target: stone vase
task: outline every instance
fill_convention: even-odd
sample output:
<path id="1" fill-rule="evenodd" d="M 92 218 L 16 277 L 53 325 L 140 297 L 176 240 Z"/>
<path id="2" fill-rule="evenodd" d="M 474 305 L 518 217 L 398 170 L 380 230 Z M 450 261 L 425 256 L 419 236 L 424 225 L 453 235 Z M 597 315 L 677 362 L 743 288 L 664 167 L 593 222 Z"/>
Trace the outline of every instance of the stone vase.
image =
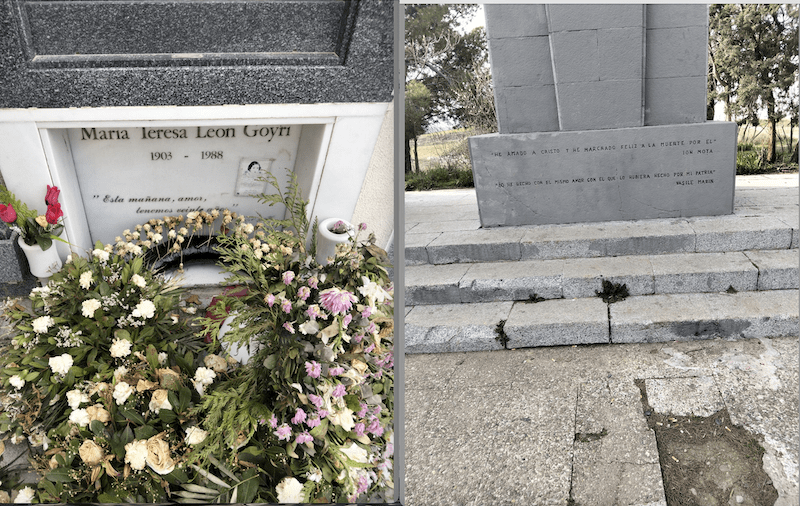
<path id="1" fill-rule="evenodd" d="M 37 276 L 40 280 L 49 278 L 53 274 L 59 271 L 62 266 L 62 263 L 54 244 L 46 250 L 42 250 L 38 245 L 31 246 L 26 244 L 21 237 L 18 237 L 18 244 L 27 258 L 30 270 L 33 275 Z"/>
<path id="2" fill-rule="evenodd" d="M 347 242 L 355 233 L 355 227 L 347 221 L 336 218 L 329 218 L 321 222 L 318 228 L 316 261 L 323 266 L 328 263 L 327 258 L 335 256 L 335 248 L 337 244 Z M 341 233 L 337 233 L 332 230 L 335 224 L 340 221 L 346 226 L 346 232 Z"/>

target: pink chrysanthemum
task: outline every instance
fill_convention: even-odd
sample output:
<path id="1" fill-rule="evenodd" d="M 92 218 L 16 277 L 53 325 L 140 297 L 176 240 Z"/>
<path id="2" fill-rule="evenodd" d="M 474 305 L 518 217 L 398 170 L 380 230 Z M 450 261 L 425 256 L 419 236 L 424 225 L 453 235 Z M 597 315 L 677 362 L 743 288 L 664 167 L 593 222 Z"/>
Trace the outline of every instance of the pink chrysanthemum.
<path id="1" fill-rule="evenodd" d="M 308 398 L 312 403 L 312 404 L 318 408 L 322 407 L 323 403 L 323 401 L 322 397 L 315 394 L 308 394 Z M 306 362 L 306 369 L 308 372 L 308 362 Z"/>
<path id="2" fill-rule="evenodd" d="M 276 298 L 273 294 L 269 293 L 265 298 L 265 302 L 269 305 L 267 306 L 271 308 L 274 305 Z"/>
<path id="3" fill-rule="evenodd" d="M 308 309 L 307 308 L 306 313 L 312 321 L 317 319 L 315 318 L 320 318 L 325 319 L 325 315 L 320 311 L 318 306 L 316 304 L 309 306 Z"/>
<path id="4" fill-rule="evenodd" d="M 313 437 L 307 432 L 303 432 L 303 433 L 298 434 L 295 440 L 296 445 L 297 444 L 302 444 L 304 443 L 313 441 Z"/>
<path id="5" fill-rule="evenodd" d="M 365 431 L 365 427 L 364 423 L 359 422 L 358 424 L 357 422 L 353 428 L 354 433 L 359 437 L 363 436 Z"/>
<path id="6" fill-rule="evenodd" d="M 307 300 L 311 293 L 310 288 L 309 288 L 305 286 L 301 286 L 298 290 L 297 295 L 300 300 L 305 301 Z"/>
<path id="7" fill-rule="evenodd" d="M 281 308 L 285 313 L 289 314 L 292 310 L 292 306 L 291 301 L 287 300 L 289 299 L 284 299 L 281 304 Z"/>
<path id="8" fill-rule="evenodd" d="M 295 276 L 294 272 L 290 270 L 283 273 L 282 278 L 284 284 L 287 285 L 291 284 Z"/>
<path id="9" fill-rule="evenodd" d="M 348 314 L 343 318 L 342 323 L 343 327 L 346 328 L 347 328 L 349 324 L 352 320 L 352 315 L 350 314 Z"/>
<path id="10" fill-rule="evenodd" d="M 305 362 L 305 368 L 308 376 L 314 378 L 319 378 L 321 371 L 321 365 L 315 361 Z M 320 403 L 318 406 L 312 397 L 320 398 L 313 394 L 309 394 L 309 399 L 312 399 L 312 403 L 314 403 L 317 407 L 321 406 L 321 397 L 320 399 Z"/>
<path id="11" fill-rule="evenodd" d="M 334 389 L 332 393 L 332 397 L 339 398 L 344 396 L 346 392 L 345 386 L 342 384 L 338 384 Z"/>
<path id="12" fill-rule="evenodd" d="M 274 429 L 275 428 L 277 427 L 277 419 L 275 414 L 272 414 L 269 420 L 270 427 Z"/>
<path id="13" fill-rule="evenodd" d="M 348 291 L 333 287 L 320 292 L 320 303 L 322 307 L 334 314 L 343 314 L 350 310 L 353 303 L 357 301 L 357 297 Z"/>
<path id="14" fill-rule="evenodd" d="M 318 416 L 314 416 L 314 417 L 309 418 L 306 423 L 307 426 L 312 429 L 320 425 L 321 422 L 319 417 Z"/>
<path id="15" fill-rule="evenodd" d="M 282 327 L 292 334 L 295 334 L 295 330 L 291 322 L 285 322 Z"/>
<path id="16" fill-rule="evenodd" d="M 328 373 L 331 377 L 340 375 L 344 373 L 344 368 L 340 366 L 335 366 L 337 367 L 333 367 L 329 368 Z"/>
<path id="17" fill-rule="evenodd" d="M 313 289 L 317 289 L 319 280 L 316 276 L 313 276 L 308 279 L 308 286 Z"/>
<path id="18" fill-rule="evenodd" d="M 287 440 L 291 439 L 291 428 L 287 424 L 283 424 L 273 433 L 281 440 Z"/>
<path id="19" fill-rule="evenodd" d="M 362 312 L 361 314 L 362 318 L 369 318 L 372 314 L 372 309 L 370 306 L 366 306 Z"/>

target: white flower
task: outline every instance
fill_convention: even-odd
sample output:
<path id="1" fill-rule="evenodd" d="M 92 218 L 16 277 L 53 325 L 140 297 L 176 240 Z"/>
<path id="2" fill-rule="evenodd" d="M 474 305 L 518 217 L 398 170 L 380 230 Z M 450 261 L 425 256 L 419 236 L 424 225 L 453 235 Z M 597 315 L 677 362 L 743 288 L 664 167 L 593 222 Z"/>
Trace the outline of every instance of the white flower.
<path id="1" fill-rule="evenodd" d="M 115 358 L 122 358 L 128 356 L 131 352 L 132 342 L 126 339 L 117 339 L 115 338 L 110 348 L 110 355 Z"/>
<path id="2" fill-rule="evenodd" d="M 161 242 L 163 238 L 162 234 L 158 233 L 157 233 L 153 235 L 152 239 L 153 243 L 157 243 Z"/>
<path id="3" fill-rule="evenodd" d="M 204 367 L 198 367 L 196 371 L 195 377 L 195 381 L 202 383 L 205 385 L 212 384 L 217 374 L 211 369 Z"/>
<path id="4" fill-rule="evenodd" d="M 322 478 L 323 478 L 322 474 L 318 469 L 315 468 L 311 471 L 307 472 L 306 476 L 308 480 L 318 483 L 321 482 Z"/>
<path id="5" fill-rule="evenodd" d="M 125 445 L 125 455 L 124 462 L 130 465 L 132 470 L 140 471 L 144 469 L 146 465 L 146 461 L 148 453 L 147 448 L 147 441 L 143 440 L 135 440 Z"/>
<path id="6" fill-rule="evenodd" d="M 18 375 L 14 375 L 9 378 L 9 383 L 16 389 L 21 389 L 25 384 L 25 380 Z"/>
<path id="7" fill-rule="evenodd" d="M 376 303 L 382 303 L 387 299 L 391 299 L 391 296 L 380 286 L 377 283 L 370 281 L 368 277 L 362 276 L 363 285 L 357 289 L 369 301 L 369 305 L 374 307 Z"/>
<path id="8" fill-rule="evenodd" d="M 185 439 L 186 443 L 190 445 L 194 445 L 202 443 L 208 435 L 207 431 L 203 430 L 196 426 L 193 426 L 186 430 L 186 435 Z"/>
<path id="9" fill-rule="evenodd" d="M 309 320 L 302 324 L 298 327 L 300 331 L 305 335 L 311 334 L 315 335 L 319 330 L 319 324 L 314 320 Z"/>
<path id="10" fill-rule="evenodd" d="M 151 400 L 149 404 L 149 409 L 157 414 L 162 409 L 170 410 L 174 409 L 168 399 L 168 391 L 165 389 L 156 389 L 152 394 Z"/>
<path id="11" fill-rule="evenodd" d="M 347 432 L 351 431 L 355 425 L 355 422 L 353 416 L 354 412 L 348 407 L 345 407 L 340 410 L 335 410 L 334 414 L 329 414 L 328 418 L 332 424 L 340 426 Z"/>
<path id="12" fill-rule="evenodd" d="M 168 238 L 174 239 L 177 235 L 177 233 L 176 231 L 171 229 L 168 233 Z"/>
<path id="13" fill-rule="evenodd" d="M 35 496 L 35 490 L 28 486 L 26 486 L 20 490 L 15 499 L 13 503 L 22 503 L 20 504 L 32 503 Z"/>
<path id="14" fill-rule="evenodd" d="M 82 313 L 84 317 L 91 318 L 94 316 L 95 311 L 101 307 L 101 302 L 96 299 L 89 299 L 82 302 Z"/>
<path id="15" fill-rule="evenodd" d="M 132 317 L 152 318 L 155 313 L 155 306 L 153 302 L 149 300 L 145 299 L 140 302 L 135 308 L 132 312 Z"/>
<path id="16" fill-rule="evenodd" d="M 134 274 L 131 278 L 132 283 L 140 288 L 145 288 L 146 286 L 146 282 L 144 278 L 138 274 Z"/>
<path id="17" fill-rule="evenodd" d="M 169 444 L 161 438 L 162 433 L 147 440 L 147 465 L 157 473 L 161 475 L 165 475 L 170 473 L 174 470 L 175 464 L 174 460 L 171 458 Z"/>
<path id="18" fill-rule="evenodd" d="M 88 402 L 90 401 L 89 397 L 79 389 L 74 389 L 66 393 L 67 402 L 71 409 L 76 410 L 79 408 L 81 403 Z"/>
<path id="19" fill-rule="evenodd" d="M 86 409 L 80 408 L 82 409 L 76 409 L 71 412 L 69 417 L 69 421 L 82 427 L 88 426 L 91 420 Z"/>
<path id="20" fill-rule="evenodd" d="M 110 255 L 107 251 L 100 249 L 94 249 L 92 252 L 93 256 L 94 256 L 102 261 L 100 262 L 107 262 L 109 259 Z"/>
<path id="21" fill-rule="evenodd" d="M 206 367 L 211 369 L 215 372 L 226 372 L 228 365 L 226 360 L 218 355 L 214 354 L 208 354 L 204 359 L 204 363 Z"/>
<path id="22" fill-rule="evenodd" d="M 124 376 L 128 374 L 128 370 L 126 366 L 121 366 L 114 370 L 114 379 L 117 381 L 121 381 L 121 380 Z"/>
<path id="23" fill-rule="evenodd" d="M 67 352 L 57 357 L 53 357 L 49 358 L 49 366 L 54 374 L 66 375 L 71 367 L 73 363 L 73 358 Z"/>
<path id="24" fill-rule="evenodd" d="M 42 316 L 32 321 L 32 326 L 35 333 L 39 334 L 47 332 L 48 328 L 54 325 L 54 320 L 49 316 Z"/>
<path id="25" fill-rule="evenodd" d="M 304 502 L 303 490 L 303 486 L 295 477 L 285 477 L 276 487 L 277 498 L 279 503 L 284 503 L 295 504 Z"/>
<path id="26" fill-rule="evenodd" d="M 158 361 L 160 365 L 165 365 L 168 357 L 166 352 L 161 352 L 159 353 L 158 354 Z"/>
<path id="27" fill-rule="evenodd" d="M 127 383 L 123 381 L 116 384 L 112 395 L 118 405 L 122 405 L 135 390 L 135 388 Z"/>
<path id="28" fill-rule="evenodd" d="M 80 286 L 85 290 L 89 290 L 91 286 L 93 280 L 92 271 L 86 271 L 80 275 L 79 282 Z"/>
<path id="29" fill-rule="evenodd" d="M 348 447 L 340 447 L 340 451 L 344 454 L 351 460 L 358 463 L 369 463 L 368 452 L 362 448 L 352 441 Z"/>

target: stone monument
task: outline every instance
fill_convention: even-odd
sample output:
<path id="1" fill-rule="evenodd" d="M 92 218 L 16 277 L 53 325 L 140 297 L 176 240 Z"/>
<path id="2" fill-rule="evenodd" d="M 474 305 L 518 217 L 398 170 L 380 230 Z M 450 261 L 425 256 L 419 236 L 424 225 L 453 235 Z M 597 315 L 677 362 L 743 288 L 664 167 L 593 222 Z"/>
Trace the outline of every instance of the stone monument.
<path id="1" fill-rule="evenodd" d="M 733 210 L 736 143 L 736 123 L 706 121 L 707 31 L 707 7 L 703 5 L 597 5 L 491 5 L 485 5 L 486 22 L 499 133 L 472 137 L 469 142 L 482 226 L 529 225 L 731 214 Z"/>
<path id="2" fill-rule="evenodd" d="M 146 2 L 135 0 L 40 1 L 11 0 L 0 6 L 0 170 L 8 188 L 23 202 L 39 203 L 47 184 L 59 186 L 65 219 L 64 238 L 79 249 L 91 248 L 95 241 L 110 242 L 125 229 L 154 218 L 220 206 L 246 215 L 283 216 L 284 209 L 262 205 L 253 197 L 267 189 L 256 177 L 268 170 L 282 180 L 290 170 L 297 178 L 304 198 L 309 201 L 310 218 L 367 221 L 384 248 L 393 233 L 393 166 L 390 104 L 393 97 L 393 3 L 387 0 L 260 1 Z M 70 252 L 65 244 L 56 244 L 63 259 Z"/>

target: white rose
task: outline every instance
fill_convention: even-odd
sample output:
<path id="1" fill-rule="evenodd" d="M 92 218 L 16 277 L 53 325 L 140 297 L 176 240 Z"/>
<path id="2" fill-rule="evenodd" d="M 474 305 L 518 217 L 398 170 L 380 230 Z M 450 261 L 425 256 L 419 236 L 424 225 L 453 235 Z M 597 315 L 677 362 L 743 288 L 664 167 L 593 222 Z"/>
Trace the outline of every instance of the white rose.
<path id="1" fill-rule="evenodd" d="M 14 498 L 14 503 L 22 503 L 20 504 L 32 503 L 35 496 L 35 490 L 28 486 L 26 486 L 20 490 L 15 499 Z"/>
<path id="2" fill-rule="evenodd" d="M 336 411 L 328 417 L 333 424 L 340 426 L 347 432 L 351 431 L 355 424 L 353 416 L 354 412 L 350 409 L 346 407 L 342 409 Z"/>
<path id="3" fill-rule="evenodd" d="M 203 430 L 196 426 L 193 426 L 186 430 L 186 435 L 185 439 L 186 443 L 190 445 L 194 445 L 202 443 L 208 435 L 207 431 Z"/>
<path id="4" fill-rule="evenodd" d="M 25 384 L 25 380 L 23 379 L 18 375 L 14 375 L 9 378 L 9 383 L 16 389 L 21 389 Z"/>
<path id="5" fill-rule="evenodd" d="M 153 235 L 152 240 L 154 243 L 158 243 L 162 241 L 163 237 L 162 234 L 158 233 L 157 233 Z"/>
<path id="6" fill-rule="evenodd" d="M 85 290 L 89 290 L 93 279 L 92 272 L 90 271 L 86 271 L 80 275 L 79 282 L 80 286 Z"/>
<path id="7" fill-rule="evenodd" d="M 73 358 L 67 352 L 57 357 L 53 357 L 49 358 L 49 365 L 54 374 L 66 375 L 69 371 L 73 363 Z"/>
<path id="8" fill-rule="evenodd" d="M 157 358 L 158 356 L 158 361 L 160 365 L 165 365 L 168 357 L 166 352 L 159 352 Z"/>
<path id="9" fill-rule="evenodd" d="M 82 313 L 84 317 L 91 318 L 94 316 L 95 311 L 101 307 L 101 302 L 96 299 L 87 299 L 82 304 Z"/>
<path id="10" fill-rule="evenodd" d="M 381 287 L 377 283 L 370 281 L 368 277 L 362 275 L 362 280 L 364 284 L 360 287 L 358 289 L 361 294 L 368 299 L 370 306 L 375 306 L 376 303 L 382 303 L 387 299 L 391 299 L 391 296 Z"/>
<path id="11" fill-rule="evenodd" d="M 145 278 L 137 274 L 134 274 L 131 278 L 131 282 L 135 285 L 140 288 L 144 288 L 146 287 L 146 283 Z"/>
<path id="12" fill-rule="evenodd" d="M 228 366 L 227 361 L 223 358 L 215 354 L 208 354 L 204 359 L 204 363 L 206 367 L 211 369 L 215 372 L 225 372 Z"/>
<path id="13" fill-rule="evenodd" d="M 89 466 L 96 466 L 102 462 L 105 456 L 104 450 L 92 440 L 86 439 L 79 448 L 79 454 L 84 463 Z"/>
<path id="14" fill-rule="evenodd" d="M 32 321 L 32 326 L 35 333 L 39 334 L 47 332 L 48 328 L 54 325 L 53 319 L 49 316 L 42 316 Z"/>
<path id="15" fill-rule="evenodd" d="M 109 259 L 110 255 L 107 251 L 100 249 L 94 249 L 92 252 L 93 256 L 94 256 L 99 259 L 103 262 L 107 262 Z"/>
<path id="16" fill-rule="evenodd" d="M 365 450 L 353 442 L 347 447 L 341 447 L 340 451 L 344 454 L 351 460 L 358 463 L 369 463 L 367 450 Z"/>
<path id="17" fill-rule="evenodd" d="M 118 405 L 122 405 L 134 391 L 134 387 L 123 381 L 116 384 L 112 395 Z"/>
<path id="18" fill-rule="evenodd" d="M 150 410 L 157 414 L 162 409 L 170 410 L 174 409 L 168 399 L 168 391 L 165 389 L 158 389 L 153 392 L 149 406 Z"/>
<path id="19" fill-rule="evenodd" d="M 132 342 L 126 339 L 117 339 L 115 338 L 110 348 L 110 355 L 115 358 L 122 358 L 130 355 L 131 351 Z"/>
<path id="20" fill-rule="evenodd" d="M 72 410 L 76 410 L 80 407 L 80 403 L 89 402 L 89 397 L 79 389 L 75 389 L 66 393 L 67 401 Z"/>
<path id="21" fill-rule="evenodd" d="M 147 465 L 157 473 L 161 475 L 165 475 L 170 473 L 174 470 L 175 464 L 169 453 L 169 444 L 158 435 L 148 439 L 146 443 L 147 455 Z"/>
<path id="22" fill-rule="evenodd" d="M 205 385 L 212 384 L 217 374 L 212 370 L 208 368 L 204 367 L 198 367 L 196 371 L 195 377 L 195 381 L 202 383 Z"/>
<path id="23" fill-rule="evenodd" d="M 153 302 L 145 299 L 140 302 L 135 308 L 132 312 L 132 317 L 141 317 L 146 319 L 154 317 L 155 311 L 155 306 Z"/>
<path id="24" fill-rule="evenodd" d="M 128 374 L 128 370 L 126 366 L 121 366 L 114 370 L 114 379 L 117 381 L 121 381 L 121 380 L 124 376 Z"/>
<path id="25" fill-rule="evenodd" d="M 70 414 L 69 418 L 69 422 L 79 425 L 80 427 L 84 427 L 88 426 L 91 420 L 86 409 L 74 409 Z"/>
<path id="26" fill-rule="evenodd" d="M 135 440 L 125 445 L 125 455 L 124 462 L 130 465 L 132 470 L 140 471 L 144 469 L 146 465 L 146 461 L 148 453 L 147 448 L 147 441 L 143 440 Z"/>
<path id="27" fill-rule="evenodd" d="M 295 477 L 285 477 L 276 487 L 277 498 L 280 503 L 296 504 L 305 502 L 303 494 L 303 486 Z"/>
<path id="28" fill-rule="evenodd" d="M 101 404 L 95 404 L 95 405 L 87 407 L 86 411 L 89 417 L 90 421 L 98 420 L 105 424 L 111 421 L 111 417 L 110 412 L 105 409 Z"/>

